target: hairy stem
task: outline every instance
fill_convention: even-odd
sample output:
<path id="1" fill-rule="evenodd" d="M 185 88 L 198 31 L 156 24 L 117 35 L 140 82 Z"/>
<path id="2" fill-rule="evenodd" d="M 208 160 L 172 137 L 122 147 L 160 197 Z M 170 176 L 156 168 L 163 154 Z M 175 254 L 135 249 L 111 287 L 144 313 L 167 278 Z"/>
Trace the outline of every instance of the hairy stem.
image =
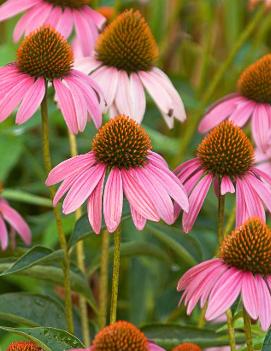
<path id="1" fill-rule="evenodd" d="M 250 317 L 244 307 L 243 308 L 244 329 L 245 333 L 247 347 L 247 351 L 254 351 L 253 344 L 252 334 L 251 329 L 251 321 Z"/>
<path id="2" fill-rule="evenodd" d="M 53 212 L 55 217 L 60 246 L 64 253 L 63 266 L 64 281 L 65 299 L 65 311 L 68 328 L 69 332 L 73 333 L 74 329 L 73 322 L 73 318 L 72 303 L 71 292 L 70 269 L 70 260 L 69 255 L 68 248 L 62 223 L 61 214 L 59 207 L 54 207 Z M 47 90 L 41 105 L 42 131 L 43 156 L 44 160 L 45 169 L 48 175 L 52 168 L 49 140 L 48 112 L 47 97 Z M 49 188 L 51 200 L 53 200 L 55 193 L 54 187 Z"/>
<path id="3" fill-rule="evenodd" d="M 111 304 L 110 317 L 110 324 L 114 323 L 116 321 L 117 313 L 118 292 L 119 288 L 119 282 L 120 262 L 120 248 L 121 236 L 120 229 L 118 229 L 114 234 L 114 250 L 113 267 L 112 288 Z"/>

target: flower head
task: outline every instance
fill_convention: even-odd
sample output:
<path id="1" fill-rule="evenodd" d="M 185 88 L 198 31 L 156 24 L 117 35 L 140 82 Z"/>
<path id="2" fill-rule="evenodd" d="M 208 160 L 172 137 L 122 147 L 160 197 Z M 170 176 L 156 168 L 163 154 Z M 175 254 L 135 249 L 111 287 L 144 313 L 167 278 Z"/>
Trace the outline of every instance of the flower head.
<path id="1" fill-rule="evenodd" d="M 161 111 L 169 127 L 173 127 L 174 117 L 183 122 L 186 117 L 183 104 L 180 97 L 167 76 L 159 69 L 155 67 L 155 63 L 158 56 L 158 47 L 147 23 L 139 11 L 131 10 L 126 10 L 110 23 L 98 39 L 93 56 L 86 58 L 81 58 L 80 50 L 76 50 L 76 58 L 80 57 L 76 62 L 76 67 L 82 70 L 86 73 L 92 72 L 91 76 L 96 80 L 104 94 L 112 117 L 119 113 L 126 114 L 135 118 L 137 122 L 141 122 L 144 114 L 146 105 L 144 88 L 148 91 Z M 106 83 L 110 78 L 111 84 Z"/>
<path id="2" fill-rule="evenodd" d="M 42 350 L 39 346 L 32 342 L 26 341 L 17 341 L 19 342 L 15 342 L 11 343 L 7 349 L 7 351 L 42 351 Z"/>
<path id="3" fill-rule="evenodd" d="M 268 131 L 271 126 L 271 95 L 269 87 L 271 83 L 271 76 L 270 72 L 271 66 L 271 54 L 269 54 L 264 56 L 244 70 L 241 74 L 237 86 L 237 93 L 229 95 L 219 101 L 210 108 L 205 115 L 199 125 L 199 131 L 203 133 L 207 132 L 226 118 L 228 118 L 240 127 L 244 126 L 251 116 L 252 118 L 252 132 L 256 145 L 263 151 L 266 149 L 269 135 Z"/>
<path id="4" fill-rule="evenodd" d="M 89 153 L 74 157 L 61 163 L 50 172 L 46 182 L 47 186 L 62 182 L 55 196 L 54 205 L 67 193 L 63 205 L 63 212 L 67 214 L 72 212 L 82 205 L 84 201 L 88 199 L 88 214 L 90 223 L 96 233 L 101 232 L 102 204 L 104 217 L 107 228 L 111 232 L 115 231 L 120 224 L 123 204 L 123 194 L 129 202 L 134 225 L 140 230 L 144 228 L 146 220 L 158 221 L 162 219 L 167 223 L 174 223 L 174 213 L 173 198 L 186 212 L 188 208 L 188 199 L 180 181 L 169 169 L 164 159 L 159 155 L 151 151 L 151 143 L 149 137 L 142 127 L 137 124 L 133 119 L 123 115 L 119 115 L 105 124 L 98 132 L 93 140 L 92 149 Z M 105 183 L 106 174 L 107 178 Z"/>
<path id="5" fill-rule="evenodd" d="M 97 334 L 89 351 L 166 351 L 148 340 L 142 332 L 132 324 L 128 322 L 124 321 L 118 321 L 104 328 Z M 75 349 L 70 351 L 76 351 Z"/>
<path id="6" fill-rule="evenodd" d="M 202 351 L 202 350 L 197 344 L 191 343 L 183 343 L 179 345 L 172 349 L 172 351 Z"/>
<path id="7" fill-rule="evenodd" d="M 25 122 L 32 117 L 39 107 L 46 93 L 47 81 L 51 81 L 55 90 L 59 106 L 62 112 L 67 125 L 72 133 L 78 133 L 78 131 L 83 131 L 88 120 L 92 118 L 97 128 L 101 125 L 102 119 L 102 111 L 104 108 L 104 101 L 100 89 L 90 77 L 78 71 L 73 69 L 73 55 L 71 47 L 65 39 L 54 29 L 50 26 L 43 26 L 26 37 L 18 49 L 16 62 L 0 68 L 0 121 L 5 120 L 20 103 L 16 118 L 16 123 L 21 124 Z"/>
<path id="8" fill-rule="evenodd" d="M 271 248 L 271 229 L 259 219 L 255 217 L 250 219 L 237 229 L 225 238 L 220 248 L 219 257 L 204 262 L 192 268 L 179 280 L 178 287 L 178 291 L 183 291 L 182 300 L 187 307 L 187 312 L 189 315 L 199 301 L 202 308 L 207 302 L 208 304 L 205 318 L 208 320 L 212 320 L 224 314 L 233 304 L 240 295 L 242 302 L 248 314 L 255 320 L 259 319 L 262 329 L 267 330 L 271 323 L 271 297 L 270 293 L 271 283 L 271 262 L 270 258 Z"/>
<path id="9" fill-rule="evenodd" d="M 17 211 L 11 207 L 7 201 L 0 196 L 0 242 L 2 250 L 6 250 L 8 246 L 8 231 L 6 223 L 10 226 L 10 232 L 17 232 L 20 236 L 26 245 L 31 245 L 31 231 L 29 227 L 25 221 Z"/>
<path id="10" fill-rule="evenodd" d="M 271 179 L 267 174 L 255 167 L 254 162 L 254 152 L 252 144 L 242 130 L 230 121 L 224 121 L 212 130 L 203 140 L 198 147 L 195 158 L 180 165 L 174 172 L 184 185 L 189 195 L 190 205 L 190 211 L 183 214 L 183 228 L 186 233 L 190 231 L 199 213 L 212 182 L 214 181 L 216 192 L 224 195 L 227 193 L 236 193 L 237 208 L 236 215 L 236 225 L 239 226 L 247 219 L 252 216 L 257 216 L 265 220 L 264 204 L 271 212 L 271 191 L 269 185 L 271 185 Z"/>
<path id="11" fill-rule="evenodd" d="M 89 0 L 38 0 L 20 1 L 8 0 L 0 6 L 0 22 L 22 12 L 26 12 L 16 25 L 14 32 L 14 40 L 17 42 L 24 33 L 27 35 L 34 30 L 43 25 L 48 24 L 52 26 L 66 38 L 70 36 L 74 26 L 77 38 L 84 55 L 90 55 L 93 49 L 100 30 L 101 30 L 105 22 L 105 18 L 99 12 L 95 11 L 88 6 L 90 2 Z"/>

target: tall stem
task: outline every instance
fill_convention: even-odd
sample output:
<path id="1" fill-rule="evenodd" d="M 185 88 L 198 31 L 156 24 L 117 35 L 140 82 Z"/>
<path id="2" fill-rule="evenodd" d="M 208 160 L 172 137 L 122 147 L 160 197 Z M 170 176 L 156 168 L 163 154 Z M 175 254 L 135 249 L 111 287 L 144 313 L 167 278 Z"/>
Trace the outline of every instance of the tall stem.
<path id="1" fill-rule="evenodd" d="M 243 310 L 244 328 L 245 334 L 247 346 L 247 351 L 254 351 L 253 344 L 252 334 L 251 329 L 251 321 L 250 317 L 244 307 L 243 306 Z"/>
<path id="2" fill-rule="evenodd" d="M 112 288 L 111 304 L 110 319 L 110 324 L 114 323 L 116 321 L 117 313 L 118 292 L 119 288 L 119 281 L 120 261 L 120 248 L 121 236 L 120 229 L 118 229 L 114 234 L 114 252 L 113 267 Z"/>
<path id="3" fill-rule="evenodd" d="M 107 314 L 108 292 L 108 272 L 109 250 L 109 234 L 107 230 L 102 231 L 102 238 L 101 259 L 100 274 L 99 297 L 99 326 L 101 329 L 106 326 Z"/>
<path id="4" fill-rule="evenodd" d="M 82 332 L 84 344 L 89 347 L 90 342 L 90 338 L 89 325 L 88 318 L 87 303 L 86 299 L 81 295 L 80 294 L 79 301 L 79 307 L 81 322 Z M 86 277 L 85 261 L 84 244 L 84 242 L 83 241 L 79 241 L 76 246 L 76 250 L 77 264 L 79 268 Z M 71 156 L 75 156 L 78 154 L 76 137 L 71 133 L 69 131 L 69 136 L 70 150 Z M 80 208 L 76 210 L 75 215 L 76 220 L 77 220 L 81 217 L 82 213 L 82 212 L 81 208 Z"/>
<path id="5" fill-rule="evenodd" d="M 64 283 L 65 295 L 65 311 L 68 328 L 69 332 L 73 333 L 74 329 L 73 322 L 73 316 L 72 305 L 71 292 L 70 269 L 70 262 L 68 248 L 62 223 L 61 215 L 59 207 L 54 207 L 53 212 L 55 217 L 60 246 L 64 253 L 63 266 Z M 47 87 L 46 92 L 43 100 L 41 106 L 42 131 L 43 154 L 45 169 L 48 175 L 52 168 L 49 141 L 48 114 L 47 95 Z M 50 187 L 49 190 L 51 199 L 53 200 L 55 193 L 54 187 Z"/>
<path id="6" fill-rule="evenodd" d="M 181 161 L 185 155 L 186 149 L 192 138 L 194 134 L 197 127 L 199 121 L 206 106 L 213 94 L 216 90 L 218 85 L 222 79 L 229 68 L 231 64 L 239 50 L 255 29 L 259 24 L 262 19 L 265 12 L 262 5 L 252 20 L 240 35 L 238 39 L 232 49 L 228 57 L 220 67 L 214 76 L 213 80 L 209 84 L 205 93 L 200 100 L 201 101 L 201 105 L 194 115 L 190 120 L 189 124 L 189 128 L 187 128 L 185 133 L 181 141 L 179 157 L 180 157 Z"/>
<path id="7" fill-rule="evenodd" d="M 225 200 L 225 196 L 221 195 L 221 179 L 219 179 L 219 187 L 218 192 L 219 190 L 218 201 L 218 234 L 219 244 L 221 244 L 224 238 L 224 220 Z M 236 351 L 235 333 L 234 328 L 233 322 L 232 313 L 230 309 L 229 308 L 226 312 L 227 320 L 228 333 L 229 337 L 229 342 L 231 351 Z"/>

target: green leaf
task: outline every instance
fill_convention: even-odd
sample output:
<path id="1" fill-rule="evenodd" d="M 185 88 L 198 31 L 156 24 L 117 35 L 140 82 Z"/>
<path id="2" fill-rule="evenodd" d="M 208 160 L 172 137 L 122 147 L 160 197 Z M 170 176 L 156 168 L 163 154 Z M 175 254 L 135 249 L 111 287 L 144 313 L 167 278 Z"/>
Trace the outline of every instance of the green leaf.
<path id="1" fill-rule="evenodd" d="M 92 230 L 89 222 L 87 214 L 85 214 L 76 222 L 74 230 L 70 237 L 69 246 L 73 246 L 78 242 L 87 238 L 92 235 L 96 235 Z M 130 218 L 130 211 L 129 207 L 127 203 L 125 203 L 123 208 L 122 217 L 122 222 Z M 102 226 L 102 230 L 106 229 L 105 223 L 103 221 Z"/>
<path id="2" fill-rule="evenodd" d="M 46 266 L 36 265 L 24 270 L 17 271 L 17 272 L 12 274 L 16 275 L 29 276 L 36 279 L 46 281 L 63 286 L 64 281 L 63 272 L 62 268 L 51 266 Z M 77 272 L 70 271 L 71 282 L 71 286 L 72 290 L 81 294 L 84 296 L 95 312 L 96 310 L 96 303 L 91 290 L 86 279 L 85 279 L 83 275 L 78 273 Z M 0 264 L 0 272 L 8 271 L 11 267 L 10 263 L 5 262 Z"/>
<path id="3" fill-rule="evenodd" d="M 269 330 L 265 338 L 263 346 L 262 351 L 270 351 L 271 349 L 271 330 Z"/>
<path id="4" fill-rule="evenodd" d="M 186 248 L 186 247 L 173 238 L 174 237 L 169 236 L 169 232 L 175 229 L 169 227 L 165 228 L 165 226 L 161 224 L 148 223 L 146 226 L 146 230 L 147 230 L 152 233 L 152 235 L 158 239 L 161 242 L 175 254 L 177 258 L 179 258 L 181 262 L 185 263 L 189 266 L 193 266 L 198 263 L 197 262 L 196 260 L 190 253 Z M 181 233 L 178 235 L 182 235 Z"/>
<path id="5" fill-rule="evenodd" d="M 2 320 L 25 325 L 30 327 L 41 326 L 52 327 L 66 329 L 67 327 L 65 319 L 65 312 L 62 305 L 50 297 L 37 294 L 23 293 L 9 293 L 0 295 L 0 319 Z"/>
<path id="6" fill-rule="evenodd" d="M 4 181 L 8 175 L 10 171 L 17 162 L 19 158 L 22 151 L 23 145 L 22 140 L 23 139 L 18 136 L 8 135 L 1 133 L 0 142 L 0 150 L 3 150 L 0 154 L 0 165 L 1 163 L 0 172 L 0 181 Z"/>
<path id="7" fill-rule="evenodd" d="M 63 256 L 63 252 L 62 250 L 54 251 L 52 249 L 42 246 L 35 246 L 29 250 L 23 255 L 14 263 L 13 263 L 9 269 L 1 273 L 0 276 L 17 273 L 18 272 L 25 270 L 35 265 L 51 261 L 56 261 L 57 259 L 61 260 Z"/>
<path id="8" fill-rule="evenodd" d="M 36 205 L 44 206 L 48 207 L 52 207 L 52 201 L 46 198 L 32 194 L 22 191 L 18 190 L 8 189 L 5 188 L 2 194 L 5 199 L 10 200 L 14 200 L 20 202 Z"/>
<path id="9" fill-rule="evenodd" d="M 37 327 L 35 328 L 12 328 L 8 327 L 0 326 L 0 329 L 12 333 L 25 337 L 36 343 L 45 351 L 63 351 L 72 349 L 77 348 L 83 348 L 84 346 L 79 339 L 62 329 Z"/>
<path id="10" fill-rule="evenodd" d="M 181 343 L 188 342 L 195 343 L 204 348 L 206 347 L 219 346 L 224 346 L 228 345 L 228 336 L 227 331 L 223 333 L 216 333 L 215 329 L 208 328 L 200 329 L 192 326 L 168 325 L 159 324 L 155 325 L 149 325 L 145 326 L 141 329 L 148 338 L 152 340 L 156 343 L 167 349 L 171 349 Z M 244 338 L 243 334 L 236 332 L 236 340 L 239 344 L 244 342 Z"/>
<path id="11" fill-rule="evenodd" d="M 171 262 L 170 257 L 161 249 L 155 245 L 145 242 L 141 241 L 143 242 L 137 241 L 139 242 L 134 242 L 122 243 L 121 246 L 121 257 L 147 256 L 155 258 L 166 262 L 169 263 Z M 95 257 L 91 265 L 89 270 L 89 274 L 95 273 L 93 272 L 98 269 L 100 265 L 101 256 L 99 255 Z M 113 260 L 114 247 L 109 248 L 109 258 Z"/>

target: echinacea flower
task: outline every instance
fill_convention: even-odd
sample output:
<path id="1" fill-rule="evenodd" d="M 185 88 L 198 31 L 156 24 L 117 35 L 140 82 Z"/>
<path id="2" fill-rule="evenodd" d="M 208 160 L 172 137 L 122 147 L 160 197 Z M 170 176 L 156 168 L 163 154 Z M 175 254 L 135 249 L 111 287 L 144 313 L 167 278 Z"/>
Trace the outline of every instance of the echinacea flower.
<path id="1" fill-rule="evenodd" d="M 103 98 L 99 88 L 91 78 L 81 72 L 73 69 L 73 55 L 72 48 L 64 38 L 50 26 L 44 26 L 30 34 L 24 39 L 17 52 L 17 61 L 0 68 L 0 122 L 6 119 L 18 105 L 20 105 L 16 116 L 16 124 L 22 124 L 32 117 L 39 107 L 46 93 L 47 82 L 51 82 L 56 92 L 57 99 L 62 113 L 68 127 L 72 133 L 83 131 L 88 120 L 92 118 L 96 127 L 100 127 L 102 120 Z"/>
<path id="2" fill-rule="evenodd" d="M 13 33 L 13 37 L 16 42 L 25 34 L 27 35 L 41 26 L 47 24 L 52 26 L 66 38 L 68 38 L 72 33 L 74 26 L 77 37 L 81 44 L 82 49 L 85 55 L 90 55 L 93 49 L 100 30 L 101 30 L 105 22 L 105 18 L 98 12 L 88 6 L 89 0 L 8 0 L 0 6 L 0 21 L 2 21 L 12 17 L 22 12 L 26 12 L 18 22 Z"/>
<path id="3" fill-rule="evenodd" d="M 89 349 L 73 350 L 69 350 L 72 351 L 123 351 L 166 351 L 154 343 L 148 340 L 144 334 L 137 328 L 132 324 L 128 322 L 124 321 L 118 321 L 99 331 L 95 337 L 92 344 Z"/>
<path id="4" fill-rule="evenodd" d="M 161 219 L 171 225 L 174 221 L 174 213 L 173 198 L 185 212 L 189 208 L 187 196 L 180 181 L 169 169 L 164 159 L 159 155 L 151 150 L 151 141 L 145 130 L 132 119 L 123 115 L 119 115 L 108 122 L 99 130 L 92 142 L 92 150 L 85 154 L 73 157 L 61 163 L 50 172 L 46 182 L 47 186 L 62 182 L 54 198 L 54 206 L 67 193 L 63 205 L 63 214 L 68 214 L 76 210 L 87 200 L 87 206 L 89 221 L 95 233 L 99 233 L 101 229 L 102 211 L 102 201 L 105 223 L 110 233 L 114 232 L 120 224 L 122 212 L 124 194 L 129 203 L 134 224 L 140 231 L 144 228 L 146 220 L 157 221 Z M 106 173 L 107 178 L 105 182 Z"/>
<path id="5" fill-rule="evenodd" d="M 199 132 L 205 133 L 217 125 L 222 121 L 227 118 L 234 122 L 238 126 L 243 127 L 251 116 L 252 122 L 252 134 L 256 145 L 264 151 L 266 147 L 266 141 L 270 133 L 271 123 L 271 92 L 270 88 L 271 82 L 271 54 L 269 54 L 264 56 L 244 70 L 240 77 L 238 82 L 237 93 L 226 96 L 211 107 L 204 116 L 199 125 Z"/>
<path id="6" fill-rule="evenodd" d="M 2 250 L 7 249 L 8 245 L 8 230 L 6 224 L 8 224 L 12 232 L 17 232 L 20 236 L 26 245 L 31 245 L 31 232 L 29 227 L 25 221 L 22 217 L 16 210 L 12 208 L 6 200 L 0 197 L 0 243 Z"/>
<path id="7" fill-rule="evenodd" d="M 27 341 L 15 341 L 17 342 L 13 342 L 8 346 L 7 351 L 42 351 L 42 349 L 37 345 L 33 342 Z"/>
<path id="8" fill-rule="evenodd" d="M 220 248 L 218 257 L 213 259 L 207 260 L 187 271 L 179 281 L 177 289 L 183 292 L 180 303 L 183 301 L 187 308 L 187 313 L 190 314 L 199 301 L 202 309 L 207 302 L 207 308 L 205 318 L 211 321 L 224 313 L 232 306 L 239 296 L 246 311 L 253 320 L 259 319 L 261 327 L 264 331 L 268 329 L 271 323 L 271 297 L 270 293 L 271 283 L 271 229 L 259 219 L 255 217 L 250 219 L 245 223 L 225 238 Z"/>
<path id="9" fill-rule="evenodd" d="M 236 225 L 239 226 L 248 218 L 254 216 L 258 216 L 265 222 L 265 215 L 264 204 L 271 213 L 271 177 L 254 166 L 254 150 L 250 141 L 242 130 L 230 121 L 224 121 L 212 130 L 203 140 L 197 148 L 196 158 L 194 158 L 181 164 L 174 172 L 184 185 L 189 195 L 190 211 L 183 214 L 183 228 L 186 233 L 190 231 L 199 213 L 213 181 L 216 189 L 221 182 L 219 190 L 222 196 L 228 193 L 236 193 Z"/>
<path id="10" fill-rule="evenodd" d="M 146 104 L 144 89 L 145 88 L 157 105 L 169 127 L 173 128 L 174 118 L 182 121 L 186 120 L 186 116 L 183 103 L 178 93 L 165 73 L 155 66 L 155 62 L 158 55 L 158 47 L 147 23 L 139 11 L 127 10 L 121 14 L 110 24 L 105 29 L 98 39 L 93 57 L 82 58 L 76 61 L 76 67 L 87 73 L 94 72 L 90 75 L 100 86 L 104 94 L 107 105 L 110 109 L 110 114 L 112 118 L 117 114 L 125 114 L 134 117 L 139 124 L 142 120 L 144 115 Z"/>
<path id="11" fill-rule="evenodd" d="M 188 342 L 184 343 L 183 343 L 173 348 L 172 351 L 202 351 L 202 349 L 196 344 Z"/>

